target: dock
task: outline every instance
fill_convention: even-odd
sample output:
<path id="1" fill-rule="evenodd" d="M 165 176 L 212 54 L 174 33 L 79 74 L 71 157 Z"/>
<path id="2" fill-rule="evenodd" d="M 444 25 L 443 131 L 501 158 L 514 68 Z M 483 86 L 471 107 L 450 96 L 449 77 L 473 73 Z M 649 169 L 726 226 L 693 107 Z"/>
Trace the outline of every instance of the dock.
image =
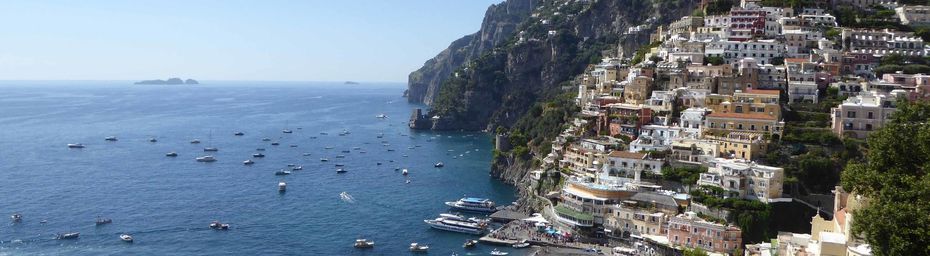
<path id="1" fill-rule="evenodd" d="M 507 209 L 503 209 L 496 212 L 490 215 L 491 219 L 497 222 L 502 222 L 504 223 L 513 221 L 522 220 L 530 217 L 523 213 Z"/>

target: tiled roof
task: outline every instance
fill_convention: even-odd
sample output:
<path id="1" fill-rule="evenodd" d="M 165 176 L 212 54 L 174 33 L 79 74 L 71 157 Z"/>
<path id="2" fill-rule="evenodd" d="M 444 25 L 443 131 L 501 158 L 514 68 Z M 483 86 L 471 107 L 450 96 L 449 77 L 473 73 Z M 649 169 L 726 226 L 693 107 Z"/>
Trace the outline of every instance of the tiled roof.
<path id="1" fill-rule="evenodd" d="M 752 89 L 750 88 L 746 90 L 746 93 L 757 94 L 780 95 L 780 90 L 772 90 L 756 89 Z"/>
<path id="2" fill-rule="evenodd" d="M 615 150 L 609 154 L 609 157 L 621 158 L 634 159 L 642 159 L 644 158 L 646 154 L 642 153 L 624 151 L 620 150 Z"/>
<path id="3" fill-rule="evenodd" d="M 706 116 L 708 117 L 723 118 L 751 119 L 764 120 L 769 120 L 774 121 L 776 118 L 767 114 L 761 113 L 712 113 Z"/>

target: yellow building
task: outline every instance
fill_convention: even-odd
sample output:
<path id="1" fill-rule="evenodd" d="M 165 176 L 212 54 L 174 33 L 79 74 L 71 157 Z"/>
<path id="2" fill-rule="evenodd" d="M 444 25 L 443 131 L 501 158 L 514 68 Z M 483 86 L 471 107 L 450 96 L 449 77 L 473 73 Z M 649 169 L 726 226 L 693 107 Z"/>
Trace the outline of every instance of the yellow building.
<path id="1" fill-rule="evenodd" d="M 717 144 L 719 153 L 718 157 L 730 158 L 734 158 L 746 160 L 755 160 L 764 155 L 767 151 L 767 142 L 761 133 L 743 132 L 731 132 L 723 136 L 706 135 L 705 138 L 714 142 Z"/>
<path id="2" fill-rule="evenodd" d="M 633 82 L 627 85 L 624 89 L 624 97 L 625 103 L 632 104 L 644 104 L 651 95 L 653 82 L 653 78 L 645 76 L 638 76 L 633 79 Z"/>
<path id="3" fill-rule="evenodd" d="M 774 90 L 749 89 L 745 91 L 738 91 L 731 95 L 713 94 L 706 96 L 705 103 L 714 113 L 757 113 L 769 115 L 781 120 L 781 109 L 779 104 L 780 96 L 780 90 Z"/>

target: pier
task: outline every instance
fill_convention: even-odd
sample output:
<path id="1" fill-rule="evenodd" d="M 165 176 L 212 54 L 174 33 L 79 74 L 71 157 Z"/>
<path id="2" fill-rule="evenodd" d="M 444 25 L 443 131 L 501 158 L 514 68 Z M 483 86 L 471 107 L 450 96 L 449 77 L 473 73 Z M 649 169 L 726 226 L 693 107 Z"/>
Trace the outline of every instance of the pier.
<path id="1" fill-rule="evenodd" d="M 593 244 L 575 242 L 571 236 L 567 237 L 550 236 L 536 227 L 534 222 L 522 220 L 515 220 L 506 224 L 500 228 L 479 239 L 480 242 L 485 243 L 499 245 L 512 245 L 520 243 L 524 241 L 532 245 L 547 248 L 557 248 L 582 251 L 588 249 L 596 249 L 605 252 L 609 252 L 612 248 Z"/>

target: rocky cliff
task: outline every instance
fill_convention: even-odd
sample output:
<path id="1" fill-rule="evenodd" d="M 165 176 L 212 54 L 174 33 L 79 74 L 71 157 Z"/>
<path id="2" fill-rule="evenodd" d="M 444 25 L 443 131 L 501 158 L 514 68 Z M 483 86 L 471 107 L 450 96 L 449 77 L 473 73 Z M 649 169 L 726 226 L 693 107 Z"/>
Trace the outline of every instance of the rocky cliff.
<path id="1" fill-rule="evenodd" d="M 512 38 L 517 27 L 529 18 L 531 12 L 536 6 L 538 0 L 509 0 L 502 3 L 490 6 L 486 12 L 483 22 L 478 32 L 463 37 L 452 42 L 449 47 L 425 63 L 423 67 L 411 73 L 408 78 L 408 89 L 406 93 L 409 102 L 431 104 L 439 93 L 442 82 L 451 75 L 453 70 L 457 69 L 463 64 L 475 59 L 507 39 Z"/>

